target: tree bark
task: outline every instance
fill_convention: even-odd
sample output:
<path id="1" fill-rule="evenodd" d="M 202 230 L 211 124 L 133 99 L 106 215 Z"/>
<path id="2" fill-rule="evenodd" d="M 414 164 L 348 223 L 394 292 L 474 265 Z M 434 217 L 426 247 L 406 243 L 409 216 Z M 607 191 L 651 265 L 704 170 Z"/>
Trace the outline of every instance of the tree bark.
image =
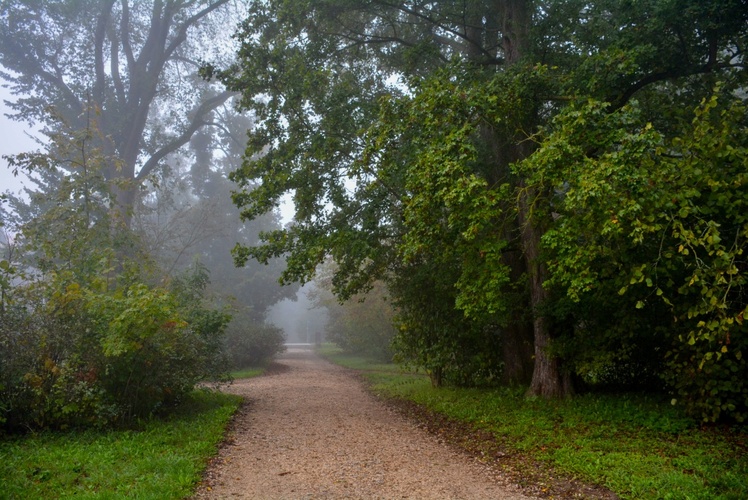
<path id="1" fill-rule="evenodd" d="M 550 324 L 540 307 L 548 301 L 548 292 L 543 286 L 547 276 L 547 270 L 540 256 L 540 247 L 543 230 L 532 217 L 532 207 L 537 193 L 520 180 L 518 187 L 520 194 L 517 208 L 520 239 L 523 252 L 524 262 L 528 274 L 530 293 L 530 308 L 533 318 L 534 356 L 534 365 L 529 394 L 545 397 L 562 397 L 572 393 L 570 378 L 563 373 L 560 360 L 549 352 L 552 336 Z M 531 2 L 527 0 L 498 0 L 496 5 L 501 15 L 503 52 L 507 66 L 520 63 L 530 50 Z M 533 153 L 527 143 L 522 143 L 516 139 L 508 146 L 514 161 L 520 161 Z M 533 130 L 531 124 L 525 123 L 524 130 Z"/>
<path id="2" fill-rule="evenodd" d="M 508 323 L 500 329 L 503 368 L 502 373 L 502 383 L 508 386 L 529 384 L 532 375 L 533 337 L 532 325 L 528 316 L 519 308 L 515 308 Z M 497 0 L 490 15 L 486 16 L 479 3 L 466 4 L 466 11 L 464 28 L 464 46 L 463 51 L 468 58 L 477 64 L 484 64 L 488 59 L 498 61 L 497 55 L 486 48 L 499 46 L 497 20 L 503 13 L 503 0 Z M 481 140 L 486 147 L 487 156 L 484 161 L 491 166 L 488 176 L 490 185 L 498 185 L 505 182 L 512 177 L 509 166 L 516 159 L 512 138 L 503 136 L 487 123 L 480 125 Z M 526 271 L 526 266 L 518 244 L 515 250 L 505 252 L 503 256 L 504 263 L 511 269 L 511 284 L 520 283 Z M 509 224 L 500 236 L 511 244 L 518 239 L 517 224 Z M 510 283 L 505 292 L 507 296 L 521 295 L 525 292 L 513 289 Z M 504 209 L 506 213 L 511 213 L 513 207 L 507 205 Z"/>
<path id="3" fill-rule="evenodd" d="M 507 386 L 526 385 L 531 382 L 533 370 L 534 336 L 532 319 L 526 308 L 518 306 L 527 300 L 526 292 L 524 288 L 520 290 L 508 288 L 506 294 L 512 297 L 511 302 L 516 305 L 512 308 L 508 324 L 502 329 L 502 359 L 504 366 L 502 377 L 502 383 Z M 510 269 L 510 282 L 515 285 L 521 283 L 526 273 L 526 269 L 523 252 L 518 249 L 504 253 L 504 262 Z M 507 235 L 508 242 L 516 240 L 516 235 Z"/>
<path id="4" fill-rule="evenodd" d="M 528 271 L 520 235 L 519 226 L 516 220 L 507 220 L 500 237 L 509 243 L 510 249 L 504 252 L 502 256 L 503 263 L 510 269 L 510 280 L 504 291 L 504 295 L 508 297 L 512 308 L 508 322 L 501 330 L 503 371 L 502 376 L 502 383 L 509 386 L 530 384 L 533 370 L 533 327 L 531 314 L 528 314 L 528 308 L 520 305 L 529 303 L 530 297 L 525 287 L 518 288 L 518 284 L 522 283 Z M 516 185 L 517 181 L 513 176 L 508 166 L 517 159 L 518 154 L 511 138 L 499 137 L 497 132 L 487 125 L 483 125 L 481 129 L 482 140 L 488 147 L 491 157 L 485 160 L 493 166 L 487 178 L 491 186 L 509 182 Z M 512 204 L 507 202 L 502 208 L 504 213 L 511 214 L 515 208 Z"/>
<path id="5" fill-rule="evenodd" d="M 534 189 L 526 187 L 524 183 L 520 183 L 521 194 L 519 198 L 518 217 L 521 228 L 521 236 L 525 260 L 528 270 L 534 337 L 534 366 L 531 383 L 527 395 L 540 396 L 546 398 L 558 398 L 570 396 L 573 392 L 573 388 L 569 374 L 564 372 L 561 360 L 550 352 L 552 337 L 550 323 L 540 308 L 549 300 L 548 292 L 544 286 L 547 276 L 547 269 L 540 256 L 540 241 L 542 234 L 542 230 L 532 218 L 532 205 L 537 194 Z"/>

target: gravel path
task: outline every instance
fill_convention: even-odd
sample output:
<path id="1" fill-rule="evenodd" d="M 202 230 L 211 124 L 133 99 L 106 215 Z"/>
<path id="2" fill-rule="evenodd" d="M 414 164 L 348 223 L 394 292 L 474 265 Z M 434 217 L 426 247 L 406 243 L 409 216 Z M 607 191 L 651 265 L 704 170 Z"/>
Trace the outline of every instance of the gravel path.
<path id="1" fill-rule="evenodd" d="M 209 469 L 195 498 L 310 499 L 518 499 L 527 498 L 496 473 L 468 456 L 438 442 L 435 438 L 365 392 L 360 383 L 345 370 L 317 357 L 312 351 L 291 350 L 278 359 L 282 369 L 278 373 L 234 383 L 227 391 L 246 396 L 249 403 L 236 419 L 229 439 Z"/>

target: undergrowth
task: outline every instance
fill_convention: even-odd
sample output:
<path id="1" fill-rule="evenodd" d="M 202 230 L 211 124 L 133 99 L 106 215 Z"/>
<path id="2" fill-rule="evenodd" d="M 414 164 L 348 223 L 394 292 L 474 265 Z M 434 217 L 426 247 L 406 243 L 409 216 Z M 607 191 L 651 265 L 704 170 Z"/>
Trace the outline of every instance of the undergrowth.
<path id="1" fill-rule="evenodd" d="M 96 430 L 61 432 L 44 432 L 0 439 L 0 499 L 57 498 L 123 498 L 183 498 L 191 494 L 211 456 L 215 454 L 229 420 L 241 403 L 240 397 L 209 391 L 194 391 L 169 417 L 140 422 L 134 429 L 101 431 Z"/>
<path id="2" fill-rule="evenodd" d="M 702 427 L 669 404 L 666 398 L 649 394 L 585 394 L 566 400 L 546 400 L 526 397 L 524 388 L 498 389 L 433 388 L 427 377 L 400 373 L 394 365 L 387 367 L 367 363 L 361 358 L 351 358 L 329 348 L 321 353 L 334 362 L 359 370 L 371 384 L 372 390 L 385 397 L 411 401 L 429 410 L 482 431 L 500 445 L 506 457 L 519 455 L 542 464 L 569 478 L 603 486 L 623 498 L 714 499 L 733 499 L 748 498 L 748 437 L 744 428 Z"/>

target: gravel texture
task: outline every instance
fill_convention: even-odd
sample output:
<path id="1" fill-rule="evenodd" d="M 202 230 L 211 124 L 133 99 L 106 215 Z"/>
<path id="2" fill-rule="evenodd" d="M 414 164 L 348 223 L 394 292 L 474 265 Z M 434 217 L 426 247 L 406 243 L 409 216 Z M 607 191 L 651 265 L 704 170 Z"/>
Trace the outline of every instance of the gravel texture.
<path id="1" fill-rule="evenodd" d="M 257 378 L 237 381 L 226 390 L 246 397 L 248 402 L 235 419 L 229 438 L 209 468 L 195 498 L 310 499 L 528 499 L 503 476 L 466 454 L 453 449 L 366 392 L 359 381 L 351 373 L 320 358 L 311 351 L 290 350 L 280 358 L 273 373 Z"/>

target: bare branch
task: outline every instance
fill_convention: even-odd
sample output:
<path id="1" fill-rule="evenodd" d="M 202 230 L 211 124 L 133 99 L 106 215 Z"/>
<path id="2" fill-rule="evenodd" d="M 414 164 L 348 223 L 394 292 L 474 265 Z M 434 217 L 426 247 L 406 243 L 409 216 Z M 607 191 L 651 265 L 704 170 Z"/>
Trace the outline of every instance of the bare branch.
<path id="1" fill-rule="evenodd" d="M 130 14 L 128 0 L 122 0 L 121 38 L 121 42 L 127 61 L 128 66 L 132 68 L 135 66 L 135 60 L 131 44 L 128 36 L 130 32 Z M 111 42 L 116 45 L 114 40 Z"/>
<path id="2" fill-rule="evenodd" d="M 179 28 L 177 32 L 177 36 L 172 41 L 166 49 L 164 53 L 165 59 L 169 59 L 178 47 L 186 38 L 188 29 L 194 25 L 200 20 L 212 12 L 228 2 L 228 0 L 218 0 L 187 19 Z"/>
<path id="3" fill-rule="evenodd" d="M 237 93 L 233 92 L 225 91 L 201 103 L 193 115 L 192 121 L 182 133 L 152 155 L 145 163 L 135 178 L 137 181 L 141 181 L 149 175 L 163 158 L 172 153 L 187 143 L 195 132 L 201 127 L 206 125 L 205 116 Z"/>

